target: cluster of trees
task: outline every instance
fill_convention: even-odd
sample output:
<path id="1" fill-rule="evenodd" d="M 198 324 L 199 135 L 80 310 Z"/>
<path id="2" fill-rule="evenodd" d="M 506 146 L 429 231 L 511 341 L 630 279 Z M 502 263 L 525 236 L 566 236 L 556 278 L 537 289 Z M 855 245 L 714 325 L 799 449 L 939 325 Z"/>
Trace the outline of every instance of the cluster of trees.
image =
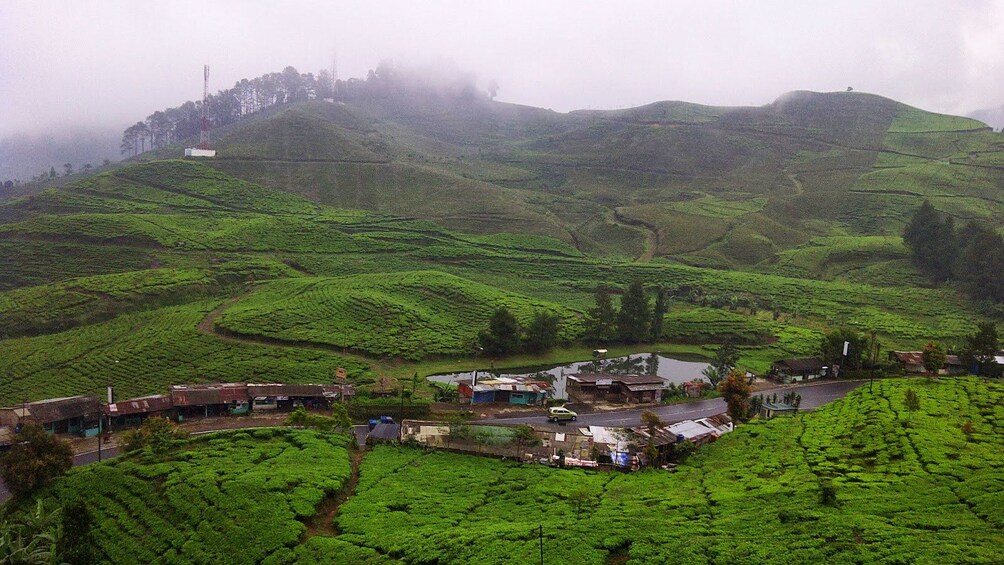
<path id="1" fill-rule="evenodd" d="M 597 289 L 595 295 L 595 306 L 588 311 L 584 320 L 584 338 L 591 343 L 610 343 L 614 342 L 631 343 L 656 342 L 661 338 L 663 331 L 663 320 L 668 308 L 666 294 L 662 288 L 655 289 L 654 306 L 649 299 L 640 280 L 635 280 L 627 288 L 621 298 L 619 309 L 615 309 L 611 297 L 610 290 L 602 287 Z"/>
<path id="2" fill-rule="evenodd" d="M 15 498 L 23 499 L 68 471 L 72 466 L 72 450 L 68 443 L 46 432 L 42 427 L 35 425 L 26 425 L 18 435 L 17 442 L 0 457 L 0 476 Z"/>
<path id="3" fill-rule="evenodd" d="M 24 504 L 35 493 L 72 468 L 72 450 L 69 444 L 36 425 L 26 425 L 18 435 L 18 441 L 0 457 L 0 476 L 14 497 L 14 505 L 4 508 L 9 512 L 0 523 L 0 563 L 54 563 L 87 564 L 95 562 L 92 528 L 93 517 L 89 509 L 80 500 L 68 502 L 63 508 L 47 509 L 40 500 L 33 508 L 26 508 Z"/>
<path id="4" fill-rule="evenodd" d="M 279 104 L 331 97 L 333 85 L 329 71 L 321 71 L 317 77 L 310 73 L 302 74 L 290 65 L 281 72 L 274 72 L 250 79 L 238 80 L 233 87 L 208 96 L 207 116 L 212 127 L 217 127 L 236 122 L 252 114 Z M 186 101 L 178 107 L 158 110 L 124 130 L 120 148 L 123 155 L 133 156 L 143 152 L 199 135 L 201 129 L 202 101 Z"/>
<path id="5" fill-rule="evenodd" d="M 334 403 L 332 407 L 332 415 L 330 416 L 308 413 L 304 407 L 298 407 L 286 418 L 285 425 L 328 432 L 337 431 L 352 431 L 352 422 L 347 410 L 343 403 Z M 407 392 L 402 388 L 401 393 Z M 351 446 L 356 445 L 352 442 Z"/>
<path id="6" fill-rule="evenodd" d="M 904 242 L 910 249 L 913 263 L 937 283 L 955 281 L 964 293 L 977 300 L 986 300 L 997 304 L 1004 303 L 1004 255 L 1004 239 L 993 227 L 972 221 L 960 229 L 956 228 L 954 219 L 938 211 L 926 200 L 915 213 L 903 233 Z"/>
<path id="7" fill-rule="evenodd" d="M 155 453 L 165 453 L 188 438 L 188 432 L 166 418 L 153 417 L 148 419 L 138 428 L 129 430 L 122 434 L 120 442 L 127 452 L 148 449 Z"/>
<path id="8" fill-rule="evenodd" d="M 487 328 L 479 332 L 477 339 L 479 347 L 487 354 L 494 357 L 499 357 L 523 351 L 533 353 L 541 353 L 550 350 L 557 344 L 560 320 L 557 315 L 542 311 L 536 312 L 528 326 L 524 329 L 515 317 L 507 308 L 501 307 L 492 315 Z"/>
<path id="9" fill-rule="evenodd" d="M 67 162 L 62 165 L 62 173 L 61 175 L 53 165 L 48 171 L 43 170 L 39 174 L 32 177 L 31 182 L 43 182 L 62 177 L 67 177 L 79 173 L 88 173 L 95 169 L 95 166 L 90 163 L 83 163 L 77 170 L 72 163 Z M 20 183 L 9 180 L 2 183 L 3 188 L 11 188 Z M 107 166 L 111 164 L 110 159 L 104 159 L 100 166 Z"/>
<path id="10" fill-rule="evenodd" d="M 281 72 L 273 72 L 251 79 L 242 79 L 229 88 L 208 96 L 207 116 L 210 126 L 215 128 L 237 122 L 253 114 L 278 105 L 315 99 L 336 98 L 340 100 L 350 100 L 410 93 L 425 96 L 434 95 L 451 99 L 482 99 L 486 95 L 478 91 L 473 75 L 445 66 L 432 69 L 415 69 L 396 66 L 392 60 L 384 60 L 374 69 L 369 71 L 366 79 L 333 80 L 329 70 L 321 70 L 317 75 L 301 72 L 289 65 Z M 188 101 L 177 107 L 157 111 L 127 128 L 123 133 L 120 149 L 123 155 L 132 156 L 160 147 L 198 136 L 201 129 L 202 101 Z M 489 87 L 489 94 L 492 98 L 499 87 L 493 82 Z"/>
<path id="11" fill-rule="evenodd" d="M 93 514 L 81 500 L 75 500 L 60 508 L 48 509 L 41 500 L 34 507 L 16 512 L 0 522 L 0 564 L 30 564 L 47 565 L 55 563 L 74 565 L 87 565 L 96 562 L 95 542 L 92 530 L 94 522 Z"/>
<path id="12" fill-rule="evenodd" d="M 976 330 L 965 338 L 962 344 L 947 348 L 941 344 L 932 341 L 925 346 L 922 353 L 925 369 L 930 373 L 935 374 L 944 367 L 947 353 L 959 355 L 967 369 L 975 366 L 977 374 L 985 376 L 994 376 L 1000 374 L 1002 367 L 996 363 L 995 358 L 1002 345 L 996 324 L 991 322 L 978 323 Z M 828 363 L 837 364 L 843 363 L 842 370 L 854 370 L 878 368 L 881 364 L 878 355 L 880 345 L 874 332 L 867 334 L 851 328 L 838 328 L 825 334 L 822 340 L 820 349 L 823 360 Z M 847 356 L 842 355 L 845 341 L 848 345 Z"/>

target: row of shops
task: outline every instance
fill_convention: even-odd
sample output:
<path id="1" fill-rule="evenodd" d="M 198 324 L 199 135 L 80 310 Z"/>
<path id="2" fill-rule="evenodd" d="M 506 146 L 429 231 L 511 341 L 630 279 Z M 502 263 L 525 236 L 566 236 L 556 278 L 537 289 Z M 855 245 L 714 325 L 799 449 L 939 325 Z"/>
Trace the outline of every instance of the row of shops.
<path id="1" fill-rule="evenodd" d="M 55 434 L 69 434 L 92 437 L 109 428 L 134 426 L 151 417 L 163 417 L 180 422 L 187 418 L 245 414 L 254 411 L 290 411 L 301 406 L 310 409 L 322 410 L 330 408 L 331 404 L 354 396 L 353 386 L 345 384 L 284 384 L 219 383 L 215 384 L 174 385 L 168 394 L 153 395 L 116 402 L 111 387 L 108 392 L 108 403 L 94 396 L 78 396 L 37 401 L 0 409 L 0 444 L 12 441 L 24 425 L 38 425 Z"/>

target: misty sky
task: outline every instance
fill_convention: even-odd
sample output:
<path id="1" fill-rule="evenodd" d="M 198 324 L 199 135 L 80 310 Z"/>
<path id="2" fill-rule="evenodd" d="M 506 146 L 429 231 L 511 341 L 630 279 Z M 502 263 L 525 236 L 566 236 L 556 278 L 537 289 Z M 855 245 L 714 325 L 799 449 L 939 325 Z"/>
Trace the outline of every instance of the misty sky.
<path id="1" fill-rule="evenodd" d="M 1004 105 L 1004 0 L 857 2 L 776 1 L 714 2 L 459 1 L 345 2 L 331 1 L 85 1 L 0 0 L 0 136 L 73 126 L 125 126 L 163 108 L 201 97 L 201 65 L 212 65 L 212 91 L 232 86 L 234 82 L 293 65 L 303 72 L 329 67 L 337 50 L 339 78 L 362 77 L 383 58 L 422 63 L 439 58 L 501 85 L 497 99 L 566 111 L 579 108 L 617 108 L 666 99 L 722 105 L 761 105 L 792 89 L 843 90 L 847 87 L 888 96 L 929 110 L 954 113 Z"/>

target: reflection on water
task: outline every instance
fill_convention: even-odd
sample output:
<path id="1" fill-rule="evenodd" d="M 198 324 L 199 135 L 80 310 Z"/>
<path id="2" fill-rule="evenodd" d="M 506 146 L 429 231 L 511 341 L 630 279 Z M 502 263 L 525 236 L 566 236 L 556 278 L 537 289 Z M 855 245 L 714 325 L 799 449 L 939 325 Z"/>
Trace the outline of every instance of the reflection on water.
<path id="1" fill-rule="evenodd" d="M 580 373 L 600 373 L 657 375 L 669 383 L 681 384 L 693 380 L 706 380 L 702 373 L 709 363 L 676 359 L 657 354 L 636 354 L 622 357 L 579 362 L 558 366 L 521 368 L 500 370 L 477 370 L 480 380 L 491 375 L 509 377 L 521 377 L 550 382 L 554 386 L 556 398 L 566 399 L 566 375 Z M 427 377 L 431 381 L 446 383 L 455 383 L 459 380 L 473 378 L 475 371 L 435 375 Z"/>

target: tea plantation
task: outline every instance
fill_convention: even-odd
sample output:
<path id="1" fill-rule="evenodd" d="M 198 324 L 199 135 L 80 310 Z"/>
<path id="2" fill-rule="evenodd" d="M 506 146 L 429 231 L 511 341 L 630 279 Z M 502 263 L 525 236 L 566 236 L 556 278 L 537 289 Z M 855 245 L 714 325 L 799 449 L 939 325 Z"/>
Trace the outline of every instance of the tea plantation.
<path id="1" fill-rule="evenodd" d="M 82 499 L 95 515 L 94 536 L 103 563 L 253 563 L 283 555 L 305 535 L 304 520 L 313 516 L 318 503 L 342 489 L 351 472 L 347 448 L 350 439 L 342 435 L 321 435 L 307 431 L 263 429 L 248 432 L 222 433 L 196 439 L 167 456 L 144 453 L 78 469 L 59 481 L 43 496 L 62 501 Z"/>
<path id="2" fill-rule="evenodd" d="M 543 524 L 546 562 L 604 563 L 629 557 L 629 563 L 996 563 L 1004 559 L 1004 433 L 1004 384 L 965 378 L 929 382 L 917 379 L 879 381 L 872 395 L 864 385 L 844 399 L 811 414 L 750 424 L 706 447 L 674 473 L 655 471 L 626 474 L 566 471 L 401 448 L 378 448 L 364 460 L 358 490 L 336 517 L 342 539 L 406 561 L 453 563 L 534 562 L 538 554 L 537 528 Z M 922 409 L 912 414 L 906 410 L 902 398 L 909 387 L 919 395 Z M 828 482 L 835 486 L 836 502 L 831 506 L 820 501 L 821 486 Z M 967 436 L 961 427 L 971 421 L 974 431 Z"/>
<path id="3" fill-rule="evenodd" d="M 79 496 L 99 514 L 99 544 L 109 561 L 196 562 L 219 559 L 235 563 L 527 563 L 539 560 L 541 527 L 546 563 L 1000 563 L 1004 555 L 1004 384 L 971 378 L 881 380 L 815 412 L 747 424 L 700 450 L 673 472 L 654 470 L 631 473 L 566 470 L 407 447 L 378 446 L 364 454 L 356 487 L 338 509 L 330 527 L 304 533 L 317 502 L 340 488 L 350 471 L 342 437 L 298 431 L 263 431 L 219 435 L 197 440 L 165 458 L 143 455 L 80 469 L 58 482 L 49 494 L 64 501 Z M 910 388 L 920 397 L 920 410 L 908 411 L 903 398 Z M 825 487 L 834 497 L 821 497 Z"/>
<path id="4" fill-rule="evenodd" d="M 337 367 L 347 368 L 354 384 L 365 386 L 383 375 L 429 374 L 436 359 L 471 359 L 474 338 L 496 307 L 507 306 L 525 323 L 538 310 L 561 317 L 560 338 L 573 342 L 581 336 L 581 321 L 599 285 L 618 291 L 636 279 L 668 291 L 671 306 L 663 327 L 663 340 L 698 345 L 714 344 L 729 335 L 744 344 L 742 365 L 761 372 L 778 358 L 816 353 L 822 332 L 842 324 L 877 333 L 884 347 L 918 348 L 931 339 L 957 344 L 981 317 L 979 309 L 949 288 L 929 288 L 910 266 L 898 237 L 842 235 L 812 238 L 749 271 L 719 270 L 656 257 L 648 261 L 591 255 L 581 243 L 525 233 L 457 233 L 425 220 L 396 217 L 372 211 L 336 209 L 236 178 L 197 162 L 172 160 L 130 165 L 33 196 L 0 202 L 0 263 L 0 306 L 0 405 L 73 394 L 96 394 L 112 383 L 122 397 L 162 392 L 170 383 L 250 380 L 326 382 Z M 704 197 L 668 205 L 670 213 L 731 220 L 757 213 L 763 202 L 743 203 Z"/>

